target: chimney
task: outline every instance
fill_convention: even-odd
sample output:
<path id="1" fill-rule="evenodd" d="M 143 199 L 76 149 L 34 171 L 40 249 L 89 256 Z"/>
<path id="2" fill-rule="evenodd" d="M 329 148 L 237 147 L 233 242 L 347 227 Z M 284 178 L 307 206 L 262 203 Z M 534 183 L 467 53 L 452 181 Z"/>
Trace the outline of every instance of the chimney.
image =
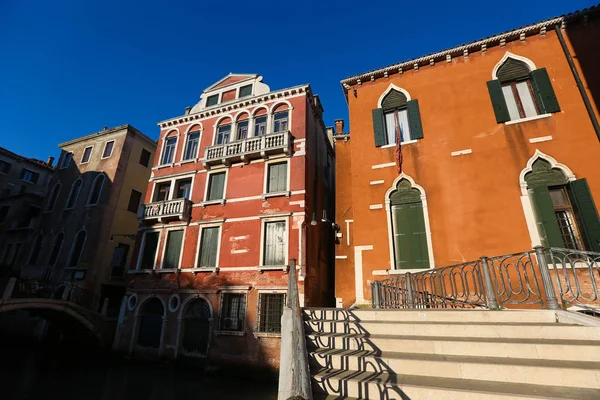
<path id="1" fill-rule="evenodd" d="M 185 109 L 185 114 L 183 115 L 189 115 L 191 110 L 191 107 L 189 106 L 188 105 Z"/>
<path id="2" fill-rule="evenodd" d="M 48 166 L 52 166 L 54 159 L 55 158 L 51 156 L 49 157 L 48 158 L 46 163 L 48 164 Z"/>
<path id="3" fill-rule="evenodd" d="M 337 134 L 341 134 L 343 133 L 344 125 L 344 120 L 342 119 L 338 119 L 334 121 L 335 127 L 335 133 Z"/>
<path id="4" fill-rule="evenodd" d="M 106 131 L 108 129 L 107 126 L 104 126 L 103 130 Z"/>

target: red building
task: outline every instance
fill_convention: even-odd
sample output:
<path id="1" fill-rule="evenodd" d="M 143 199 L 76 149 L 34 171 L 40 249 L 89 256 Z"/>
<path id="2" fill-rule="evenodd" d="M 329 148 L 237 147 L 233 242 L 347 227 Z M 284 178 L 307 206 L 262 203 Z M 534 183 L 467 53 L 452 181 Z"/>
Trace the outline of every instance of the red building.
<path id="1" fill-rule="evenodd" d="M 292 258 L 297 259 L 301 301 L 306 305 L 333 305 L 333 273 L 334 153 L 322 119 L 323 108 L 308 84 L 273 91 L 256 75 L 230 74 L 205 90 L 197 104 L 182 116 L 160 122 L 161 134 L 145 201 L 140 211 L 140 228 L 129 273 L 128 294 L 124 300 L 114 346 L 135 355 L 156 354 L 167 357 L 208 357 L 213 362 L 278 366 L 280 318 L 287 288 L 286 267 Z"/>

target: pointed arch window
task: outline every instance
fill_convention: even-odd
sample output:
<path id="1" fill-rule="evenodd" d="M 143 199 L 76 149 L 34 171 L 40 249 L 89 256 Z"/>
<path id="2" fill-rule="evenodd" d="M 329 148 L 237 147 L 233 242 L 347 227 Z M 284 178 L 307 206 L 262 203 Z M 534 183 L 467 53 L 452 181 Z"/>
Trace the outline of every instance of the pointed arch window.
<path id="1" fill-rule="evenodd" d="M 391 87 L 380 102 L 380 107 L 373 110 L 373 123 L 374 127 L 375 143 L 377 147 L 396 144 L 398 141 L 405 142 L 423 138 L 423 132 L 418 101 L 409 99 L 406 93 Z"/>
<path id="2" fill-rule="evenodd" d="M 29 265 L 34 266 L 38 264 L 39 256 L 40 253 L 42 248 L 43 240 L 43 236 L 40 232 L 35 239 L 31 253 L 29 261 Z"/>
<path id="3" fill-rule="evenodd" d="M 541 114 L 551 113 L 561 111 L 549 77 L 545 68 L 532 70 L 526 62 L 509 56 L 496 70 L 495 79 L 487 83 L 495 114 L 498 123 L 534 117 Z"/>
<path id="4" fill-rule="evenodd" d="M 69 267 L 77 267 L 79 263 L 83 250 L 86 239 L 86 232 L 84 230 L 77 232 L 73 246 L 70 258 L 68 264 Z"/>
<path id="5" fill-rule="evenodd" d="M 422 200 L 420 191 L 412 186 L 410 182 L 406 179 L 401 179 L 398 183 L 395 190 L 390 194 L 389 201 L 391 209 L 390 213 L 393 239 L 395 265 L 396 269 L 407 269 L 430 268 L 426 226 Z"/>
<path id="6" fill-rule="evenodd" d="M 59 233 L 54 242 L 54 244 L 51 251 L 48 264 L 51 266 L 55 265 L 59 255 L 64 239 L 64 235 L 61 231 L 61 233 Z"/>
<path id="7" fill-rule="evenodd" d="M 53 210 L 56 204 L 61 187 L 61 183 L 56 183 L 58 184 L 55 184 L 51 191 L 49 198 L 49 200 L 47 206 L 46 211 L 49 212 Z"/>
<path id="8" fill-rule="evenodd" d="M 105 178 L 105 175 L 102 173 L 96 177 L 93 182 L 92 187 L 90 194 L 90 196 L 88 200 L 87 205 L 97 205 L 99 201 L 100 196 L 103 186 Z"/>
<path id="9" fill-rule="evenodd" d="M 65 209 L 70 209 L 75 207 L 78 198 L 81 190 L 83 181 L 81 179 L 77 179 L 72 185 L 66 205 Z"/>

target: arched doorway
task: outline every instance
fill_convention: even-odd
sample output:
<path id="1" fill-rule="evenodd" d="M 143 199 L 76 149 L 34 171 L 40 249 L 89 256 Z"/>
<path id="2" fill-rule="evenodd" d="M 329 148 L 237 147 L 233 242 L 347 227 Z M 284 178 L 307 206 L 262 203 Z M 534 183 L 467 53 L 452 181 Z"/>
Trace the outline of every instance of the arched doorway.
<path id="1" fill-rule="evenodd" d="M 211 311 L 210 306 L 206 300 L 201 297 L 191 301 L 184 310 L 183 329 L 182 352 L 183 356 L 196 357 L 206 357 L 210 340 Z"/>
<path id="2" fill-rule="evenodd" d="M 163 323 L 164 307 L 161 301 L 157 298 L 152 298 L 143 304 L 140 313 L 140 327 L 138 332 L 137 343 L 140 346 L 150 348 L 159 349 L 161 340 L 162 328 Z"/>

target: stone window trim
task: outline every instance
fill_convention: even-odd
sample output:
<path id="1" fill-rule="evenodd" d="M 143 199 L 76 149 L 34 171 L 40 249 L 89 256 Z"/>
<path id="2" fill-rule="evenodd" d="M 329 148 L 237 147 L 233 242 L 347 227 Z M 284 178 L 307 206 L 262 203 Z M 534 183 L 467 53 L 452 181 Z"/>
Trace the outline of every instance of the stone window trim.
<path id="1" fill-rule="evenodd" d="M 283 307 L 285 308 L 285 302 L 287 302 L 287 287 L 254 287 L 257 292 L 257 302 L 256 307 L 257 315 L 255 325 L 253 331 L 253 336 L 256 338 L 262 337 L 265 338 L 271 337 L 276 338 L 281 338 L 281 333 L 271 332 L 262 332 L 258 330 L 260 321 L 260 294 L 285 294 Z"/>
<path id="2" fill-rule="evenodd" d="M 187 226 L 169 226 L 161 230 L 164 232 L 164 237 L 163 242 L 161 247 L 160 242 L 161 237 L 162 239 L 163 233 L 159 238 L 159 245 L 161 248 L 161 259 L 159 267 L 156 264 L 156 260 L 154 267 L 157 273 L 164 272 L 164 273 L 175 272 L 181 269 L 181 263 L 183 256 L 185 245 L 186 240 Z M 183 231 L 178 266 L 177 268 L 163 269 L 169 236 L 169 232 L 181 230 Z M 157 254 L 159 252 L 157 247 Z"/>
<path id="3" fill-rule="evenodd" d="M 215 223 L 208 223 L 199 225 L 198 238 L 196 245 L 196 249 L 194 257 L 194 263 L 193 272 L 218 272 L 220 263 L 220 255 L 222 242 L 223 228 L 223 222 L 217 222 Z M 219 228 L 218 236 L 216 254 L 216 261 L 214 267 L 203 267 L 199 266 L 200 259 L 199 261 L 203 232 L 207 228 Z"/>
<path id="4" fill-rule="evenodd" d="M 244 287 L 241 289 L 233 289 L 237 287 L 219 287 L 220 296 L 219 297 L 219 315 L 218 313 L 219 329 L 214 333 L 217 335 L 246 336 L 246 330 L 248 327 L 246 320 L 248 313 L 248 292 L 250 291 L 250 287 Z M 243 313 L 244 317 L 244 321 L 242 330 L 236 331 L 221 329 L 221 316 L 223 312 L 224 300 L 224 294 L 244 294 L 244 308 Z"/>
<path id="5" fill-rule="evenodd" d="M 140 245 L 140 249 L 138 253 L 138 257 L 136 262 L 136 266 L 135 270 L 128 271 L 128 273 L 152 273 L 156 270 L 156 266 L 159 250 L 158 246 L 159 246 L 162 239 L 164 229 L 149 229 L 143 231 L 142 239 Z M 158 239 L 157 246 L 154 257 L 153 265 L 153 269 L 141 269 L 140 266 L 143 258 L 143 254 L 146 244 L 146 238 L 148 233 L 158 233 Z"/>
<path id="6" fill-rule="evenodd" d="M 110 158 L 114 152 L 115 140 L 113 139 L 114 140 L 109 140 L 104 143 L 103 150 L 101 158 L 101 160 Z M 110 148 L 110 152 L 107 156 L 106 153 L 107 149 L 110 143 L 113 146 Z"/>
<path id="7" fill-rule="evenodd" d="M 93 154 L 94 145 L 89 145 L 91 146 L 86 146 L 83 151 L 82 156 L 80 162 L 80 164 L 86 164 L 90 162 L 92 154 Z M 90 153 L 87 159 L 87 161 L 84 161 L 84 159 L 86 152 L 87 149 L 90 149 Z"/>

